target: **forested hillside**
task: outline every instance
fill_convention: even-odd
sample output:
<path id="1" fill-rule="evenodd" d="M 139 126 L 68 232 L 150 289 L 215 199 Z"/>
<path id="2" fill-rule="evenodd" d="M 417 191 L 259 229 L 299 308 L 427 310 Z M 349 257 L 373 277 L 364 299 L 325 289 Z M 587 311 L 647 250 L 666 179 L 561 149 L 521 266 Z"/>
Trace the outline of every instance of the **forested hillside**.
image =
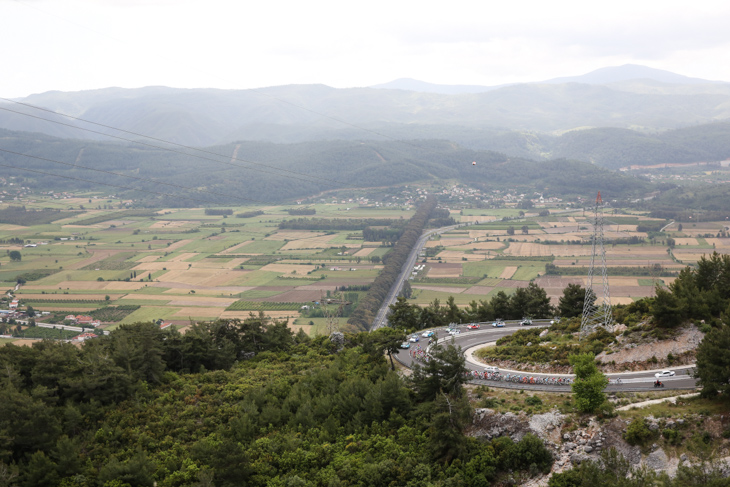
<path id="1" fill-rule="evenodd" d="M 583 195 L 601 190 L 609 197 L 617 198 L 641 195 L 649 188 L 648 182 L 602 169 L 592 164 L 562 160 L 542 162 L 510 157 L 496 152 L 468 150 L 444 141 L 327 141 L 292 144 L 277 144 L 262 142 L 245 142 L 209 148 L 200 157 L 133 144 L 107 143 L 60 139 L 42 135 L 1 131 L 0 150 L 36 156 L 32 158 L 0 151 L 0 163 L 12 166 L 3 168 L 4 175 L 22 177 L 24 185 L 37 189 L 114 191 L 161 206 L 190 205 L 190 201 L 176 196 L 161 197 L 155 191 L 190 196 L 217 204 L 244 203 L 250 201 L 290 201 L 331 189 L 378 187 L 421 181 L 457 180 L 489 189 L 509 187 L 522 191 L 536 190 L 554 195 Z M 134 191 L 104 187 L 96 181 L 139 189 Z M 88 168 L 119 173 L 141 179 L 133 179 L 92 171 Z M 164 183 L 205 190 L 206 192 L 184 191 Z M 13 167 L 42 171 L 35 173 Z M 55 175 L 66 176 L 76 179 L 64 179 Z M 248 164 L 247 160 L 264 165 Z M 152 178 L 161 182 L 145 181 Z"/>
<path id="2" fill-rule="evenodd" d="M 631 165 L 651 165 L 667 163 L 712 162 L 730 158 L 730 123 L 717 123 L 666 131 L 658 134 L 648 134 L 626 129 L 612 128 L 600 128 L 568 132 L 554 140 L 551 144 L 544 147 L 551 157 L 562 157 L 593 162 L 601 166 L 615 169 Z"/>
<path id="3" fill-rule="evenodd" d="M 2 484 L 29 487 L 63 486 L 224 487 L 384 485 L 422 486 L 485 485 L 501 477 L 527 477 L 550 470 L 553 455 L 536 436 L 528 435 L 515 444 L 508 436 L 485 442 L 463 435 L 473 415 L 462 386 L 465 380 L 463 355 L 452 347 L 434 351 L 435 360 L 407 380 L 390 370 L 383 351 L 401 338 L 394 330 L 346 336 L 343 349 L 323 337 L 293 336 L 286 326 L 254 318 L 244 321 L 196 325 L 185 334 L 161 330 L 151 323 L 123 326 L 108 336 L 89 342 L 79 349 L 69 344 L 45 341 L 30 347 L 0 346 L 0 472 Z"/>

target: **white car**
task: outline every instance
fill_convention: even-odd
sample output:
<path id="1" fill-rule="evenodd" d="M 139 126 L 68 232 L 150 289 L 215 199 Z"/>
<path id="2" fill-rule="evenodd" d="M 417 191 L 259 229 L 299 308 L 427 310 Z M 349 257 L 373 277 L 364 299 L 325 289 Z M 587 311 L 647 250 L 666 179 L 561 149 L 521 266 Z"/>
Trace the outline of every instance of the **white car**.
<path id="1" fill-rule="evenodd" d="M 658 378 L 675 376 L 675 372 L 670 370 L 663 370 L 663 371 L 656 373 L 655 372 L 655 377 Z"/>
<path id="2" fill-rule="evenodd" d="M 461 334 L 459 329 L 453 329 L 449 331 L 449 334 L 453 336 Z"/>

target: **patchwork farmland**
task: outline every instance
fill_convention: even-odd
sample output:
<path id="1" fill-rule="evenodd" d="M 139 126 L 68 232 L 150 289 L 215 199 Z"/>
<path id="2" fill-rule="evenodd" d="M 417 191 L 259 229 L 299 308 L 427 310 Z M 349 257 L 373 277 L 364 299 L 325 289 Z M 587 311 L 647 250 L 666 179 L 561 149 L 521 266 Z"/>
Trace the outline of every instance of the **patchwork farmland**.
<path id="1" fill-rule="evenodd" d="M 324 325 L 314 302 L 337 290 L 347 292 L 349 301 L 356 301 L 382 269 L 381 258 L 390 250 L 379 242 L 363 241 L 362 232 L 279 229 L 282 220 L 292 219 L 285 206 L 254 208 L 264 213 L 253 218 L 236 218 L 236 214 L 253 208 L 233 208 L 230 215 L 212 215 L 201 208 L 155 210 L 122 218 L 115 215 L 124 210 L 79 210 L 79 204 L 88 203 L 84 198 L 72 203 L 62 201 L 40 201 L 26 206 L 28 211 L 53 205 L 68 210 L 62 220 L 37 226 L 0 225 L 0 286 L 14 293 L 23 306 L 31 306 L 35 311 L 50 313 L 36 319 L 61 323 L 66 315 L 88 314 L 96 310 L 123 306 L 127 313 L 107 314 L 116 320 L 101 323 L 102 328 L 112 329 L 124 323 L 161 320 L 182 328 L 192 321 L 225 318 L 244 318 L 262 313 L 271 318 L 288 320 L 292 327 L 314 333 Z M 414 214 L 413 209 L 367 208 L 340 211 L 337 205 L 315 205 L 316 216 L 333 220 L 351 220 L 375 218 L 381 221 L 403 221 Z M 9 258 L 14 250 L 23 255 L 20 261 Z"/>
<path id="2" fill-rule="evenodd" d="M 112 329 L 124 323 L 161 320 L 183 328 L 193 321 L 235 318 L 245 319 L 252 313 L 288 321 L 292 328 L 314 334 L 325 331 L 325 322 L 315 302 L 339 289 L 348 294 L 347 301 L 357 301 L 382 269 L 382 260 L 391 247 L 363 240 L 362 230 L 279 228 L 282 221 L 292 219 L 287 206 L 233 208 L 230 215 L 214 215 L 202 208 L 143 210 L 82 209 L 91 200 L 80 199 L 39 201 L 26 205 L 28 209 L 52 207 L 62 210 L 60 221 L 29 226 L 0 224 L 0 286 L 13 292 L 23 305 L 48 314 L 41 318 L 61 324 L 65 315 L 99 315 L 103 328 Z M 583 284 L 590 259 L 590 226 L 581 212 L 544 216 L 515 209 L 474 209 L 451 215 L 469 225 L 429 240 L 420 262 L 426 265 L 410 279 L 414 303 L 426 305 L 437 299 L 444 303 L 451 295 L 459 306 L 490 298 L 500 291 L 510 294 L 533 281 L 545 289 L 555 305 L 568 283 Z M 637 232 L 637 226 L 669 223 L 634 214 L 616 214 L 608 217 L 607 238 L 615 241 L 606 247 L 612 303 L 620 304 L 653 294 L 654 286 L 670 284 L 676 271 L 713 252 L 730 253 L 730 239 L 719 235 L 726 229 L 724 221 L 667 226 L 662 233 Z M 313 218 L 331 222 L 373 219 L 399 222 L 415 213 L 411 208 L 353 208 L 348 211 L 336 204 L 313 205 Z M 255 217 L 237 218 L 235 214 L 262 210 Z M 9 258 L 13 251 L 21 252 L 21 260 Z"/>

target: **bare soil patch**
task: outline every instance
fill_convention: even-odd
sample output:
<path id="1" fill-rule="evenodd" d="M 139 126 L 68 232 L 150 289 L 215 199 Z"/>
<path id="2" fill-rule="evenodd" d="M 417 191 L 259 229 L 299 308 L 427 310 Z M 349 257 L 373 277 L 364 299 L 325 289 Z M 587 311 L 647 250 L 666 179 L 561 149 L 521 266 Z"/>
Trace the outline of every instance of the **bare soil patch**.
<path id="1" fill-rule="evenodd" d="M 629 347 L 619 349 L 608 355 L 605 351 L 597 355 L 596 359 L 601 361 L 605 364 L 612 362 L 616 364 L 615 370 L 622 370 L 624 365 L 629 365 L 631 370 L 644 370 L 637 364 L 646 362 L 654 357 L 660 360 L 665 360 L 670 352 L 675 357 L 681 357 L 688 352 L 694 352 L 705 335 L 698 330 L 696 326 L 692 325 L 683 330 L 671 340 L 647 340 L 647 342 L 638 344 L 633 344 Z M 612 369 L 612 365 L 604 365 L 604 368 Z"/>
<path id="2" fill-rule="evenodd" d="M 719 238 L 713 237 L 711 238 L 706 238 L 707 243 L 716 247 L 714 248 L 723 247 L 730 247 L 730 238 Z"/>
<path id="3" fill-rule="evenodd" d="M 298 275 L 306 275 L 310 272 L 315 270 L 317 266 L 311 265 L 287 264 L 276 263 L 272 263 L 265 266 L 260 269 L 264 271 L 278 272 L 289 275 L 293 274 Z"/>
<path id="4" fill-rule="evenodd" d="M 427 276 L 432 278 L 447 277 L 461 277 L 463 270 L 461 264 L 455 264 L 446 263 L 442 264 L 431 264 L 428 270 Z"/>
<path id="5" fill-rule="evenodd" d="M 353 254 L 353 256 L 358 257 L 366 257 L 376 249 L 373 247 L 367 247 L 359 250 Z"/>
<path id="6" fill-rule="evenodd" d="M 181 270 L 172 270 L 163 275 L 166 282 L 176 282 L 191 285 L 213 286 L 218 285 L 224 285 L 241 277 L 241 273 L 237 271 L 216 269 L 202 269 L 193 268 Z"/>
<path id="7" fill-rule="evenodd" d="M 507 280 L 502 280 L 497 287 L 502 288 L 514 288 L 527 287 L 529 283 L 529 281 Z"/>
<path id="8" fill-rule="evenodd" d="M 154 282 L 148 285 L 152 287 L 170 288 L 163 293 L 177 294 L 180 289 L 190 290 L 193 289 L 197 292 L 202 291 L 213 291 L 218 292 L 239 293 L 257 288 L 253 286 L 203 286 L 197 285 L 192 287 L 188 284 L 178 282 L 163 281 L 159 282 Z"/>
<path id="9" fill-rule="evenodd" d="M 546 245 L 530 242 L 512 242 L 504 252 L 506 255 L 523 256 L 577 256 L 590 255 L 592 250 L 589 246 L 571 245 Z"/>
<path id="10" fill-rule="evenodd" d="M 106 281 L 103 289 L 107 290 L 111 290 L 126 291 L 139 289 L 145 287 L 146 283 L 130 281 L 131 282 L 119 281 Z"/>
<path id="11" fill-rule="evenodd" d="M 466 288 L 456 287 L 439 286 L 435 286 L 419 285 L 415 284 L 410 286 L 414 289 L 428 290 L 433 291 L 454 294 L 460 294 L 466 290 Z"/>
<path id="12" fill-rule="evenodd" d="M 194 241 L 191 239 L 184 239 L 177 242 L 172 243 L 170 246 L 165 249 L 166 251 L 171 252 L 183 247 Z"/>
<path id="13" fill-rule="evenodd" d="M 495 250 L 504 248 L 505 244 L 501 242 L 493 242 L 472 242 L 471 243 L 454 247 L 453 249 L 458 250 Z"/>
<path id="14" fill-rule="evenodd" d="M 143 257 L 137 260 L 137 262 L 153 262 L 157 260 L 162 256 L 158 255 L 146 255 L 148 256 L 143 256 Z"/>
<path id="15" fill-rule="evenodd" d="M 496 220 L 496 216 L 492 216 L 474 215 L 470 216 L 464 215 L 460 215 L 459 221 L 464 222 L 488 222 Z"/>
<path id="16" fill-rule="evenodd" d="M 484 255 L 480 254 L 470 254 L 465 252 L 459 251 L 447 250 L 438 253 L 436 257 L 441 258 L 443 262 L 451 263 L 463 261 L 484 261 Z"/>
<path id="17" fill-rule="evenodd" d="M 582 286 L 584 285 L 584 281 L 582 277 L 542 276 L 535 279 L 536 284 L 541 287 L 546 289 L 551 288 L 558 288 L 562 290 L 570 284 L 577 284 Z"/>
<path id="18" fill-rule="evenodd" d="M 199 298 L 187 297 L 183 299 L 177 299 L 169 301 L 168 306 L 177 306 L 188 307 L 192 306 L 213 307 L 227 307 L 236 301 L 236 299 L 221 298 L 203 297 Z"/>
<path id="19" fill-rule="evenodd" d="M 149 271 L 172 270 L 181 270 L 188 269 L 190 263 L 183 262 L 177 261 L 156 261 L 154 262 L 145 262 L 141 263 L 133 268 L 132 270 L 139 271 Z"/>
<path id="20" fill-rule="evenodd" d="M 485 295 L 485 296 L 495 289 L 495 287 L 487 286 L 472 286 L 465 291 L 466 294 L 472 294 Z"/>
<path id="21" fill-rule="evenodd" d="M 295 311 L 264 311 L 264 315 L 274 320 L 283 321 L 293 320 L 299 317 L 299 313 Z M 250 317 L 251 313 L 250 311 L 223 311 L 219 316 L 219 318 L 228 319 L 239 319 L 244 320 Z M 258 316 L 257 312 L 252 315 Z"/>
<path id="22" fill-rule="evenodd" d="M 167 228 L 171 229 L 194 225 L 198 223 L 197 221 L 177 220 L 158 220 L 148 228 L 155 229 L 160 229 Z"/>
<path id="23" fill-rule="evenodd" d="M 224 309 L 224 307 L 183 307 L 178 310 L 173 316 L 175 316 L 183 318 L 187 317 L 198 318 L 216 318 L 220 316 Z"/>
<path id="24" fill-rule="evenodd" d="M 337 235 L 324 235 L 320 236 L 305 238 L 287 242 L 282 248 L 283 251 L 290 250 L 313 249 L 319 249 L 328 248 L 333 245 L 329 242 Z M 356 244 L 343 244 L 347 247 L 360 247 L 360 243 Z"/>
<path id="25" fill-rule="evenodd" d="M 504 279 L 510 279 L 514 274 L 517 271 L 518 267 L 516 266 L 508 266 L 504 268 L 504 269 L 501 273 L 499 277 L 499 278 Z"/>

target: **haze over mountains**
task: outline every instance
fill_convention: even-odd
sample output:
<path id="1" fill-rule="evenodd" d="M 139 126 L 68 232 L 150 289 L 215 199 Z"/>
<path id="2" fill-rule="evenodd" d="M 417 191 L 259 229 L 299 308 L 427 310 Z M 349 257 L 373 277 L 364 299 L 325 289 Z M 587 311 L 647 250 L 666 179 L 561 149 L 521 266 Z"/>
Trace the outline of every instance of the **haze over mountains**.
<path id="1" fill-rule="evenodd" d="M 266 142 L 247 146 L 253 151 L 252 160 L 295 161 L 297 166 L 318 172 L 324 150 L 328 164 L 341 160 L 345 168 L 383 171 L 377 160 L 358 167 L 361 156 L 351 154 L 356 141 L 376 141 L 380 151 L 393 143 L 402 145 L 394 159 L 379 162 L 407 161 L 415 175 L 445 177 L 446 173 L 418 166 L 418 158 L 425 164 L 442 164 L 438 156 L 408 155 L 408 146 L 392 140 L 437 141 L 442 151 L 446 140 L 457 145 L 465 158 L 470 151 L 491 151 L 535 161 L 565 158 L 589 162 L 613 169 L 631 165 L 725 160 L 730 157 L 730 84 L 696 79 L 640 66 L 629 65 L 598 70 L 579 77 L 560 78 L 538 83 L 493 87 L 476 93 L 477 86 L 445 87 L 423 83 L 403 84 L 402 80 L 369 88 L 334 89 L 323 85 L 290 85 L 248 90 L 188 89 L 157 87 L 133 89 L 110 88 L 78 92 L 50 92 L 29 96 L 21 102 L 47 109 L 42 111 L 15 103 L 0 103 L 0 127 L 16 132 L 0 140 L 0 147 L 16 147 L 51 158 L 50 145 L 75 156 L 90 141 L 109 141 L 102 133 L 110 133 L 129 139 L 141 139 L 138 134 L 192 146 L 229 146 L 222 153 L 232 154 L 234 142 Z M 114 160 L 131 161 L 140 156 L 148 164 L 154 163 L 153 153 L 121 148 L 114 149 Z M 16 133 L 20 131 L 78 140 L 70 144 Z M 65 114 L 128 131 L 123 133 L 58 115 Z M 289 148 L 280 148 L 273 144 L 309 143 Z M 302 150 L 301 157 L 288 156 L 292 150 Z M 99 155 L 110 150 L 94 144 Z M 168 163 L 169 156 L 160 156 L 161 166 Z M 411 176 L 394 178 L 400 181 L 414 180 Z M 136 160 L 129 168 L 142 167 Z M 89 131 L 77 130 L 74 126 L 86 127 Z M 95 152 L 88 148 L 83 158 Z M 393 87 L 410 86 L 410 90 Z"/>

